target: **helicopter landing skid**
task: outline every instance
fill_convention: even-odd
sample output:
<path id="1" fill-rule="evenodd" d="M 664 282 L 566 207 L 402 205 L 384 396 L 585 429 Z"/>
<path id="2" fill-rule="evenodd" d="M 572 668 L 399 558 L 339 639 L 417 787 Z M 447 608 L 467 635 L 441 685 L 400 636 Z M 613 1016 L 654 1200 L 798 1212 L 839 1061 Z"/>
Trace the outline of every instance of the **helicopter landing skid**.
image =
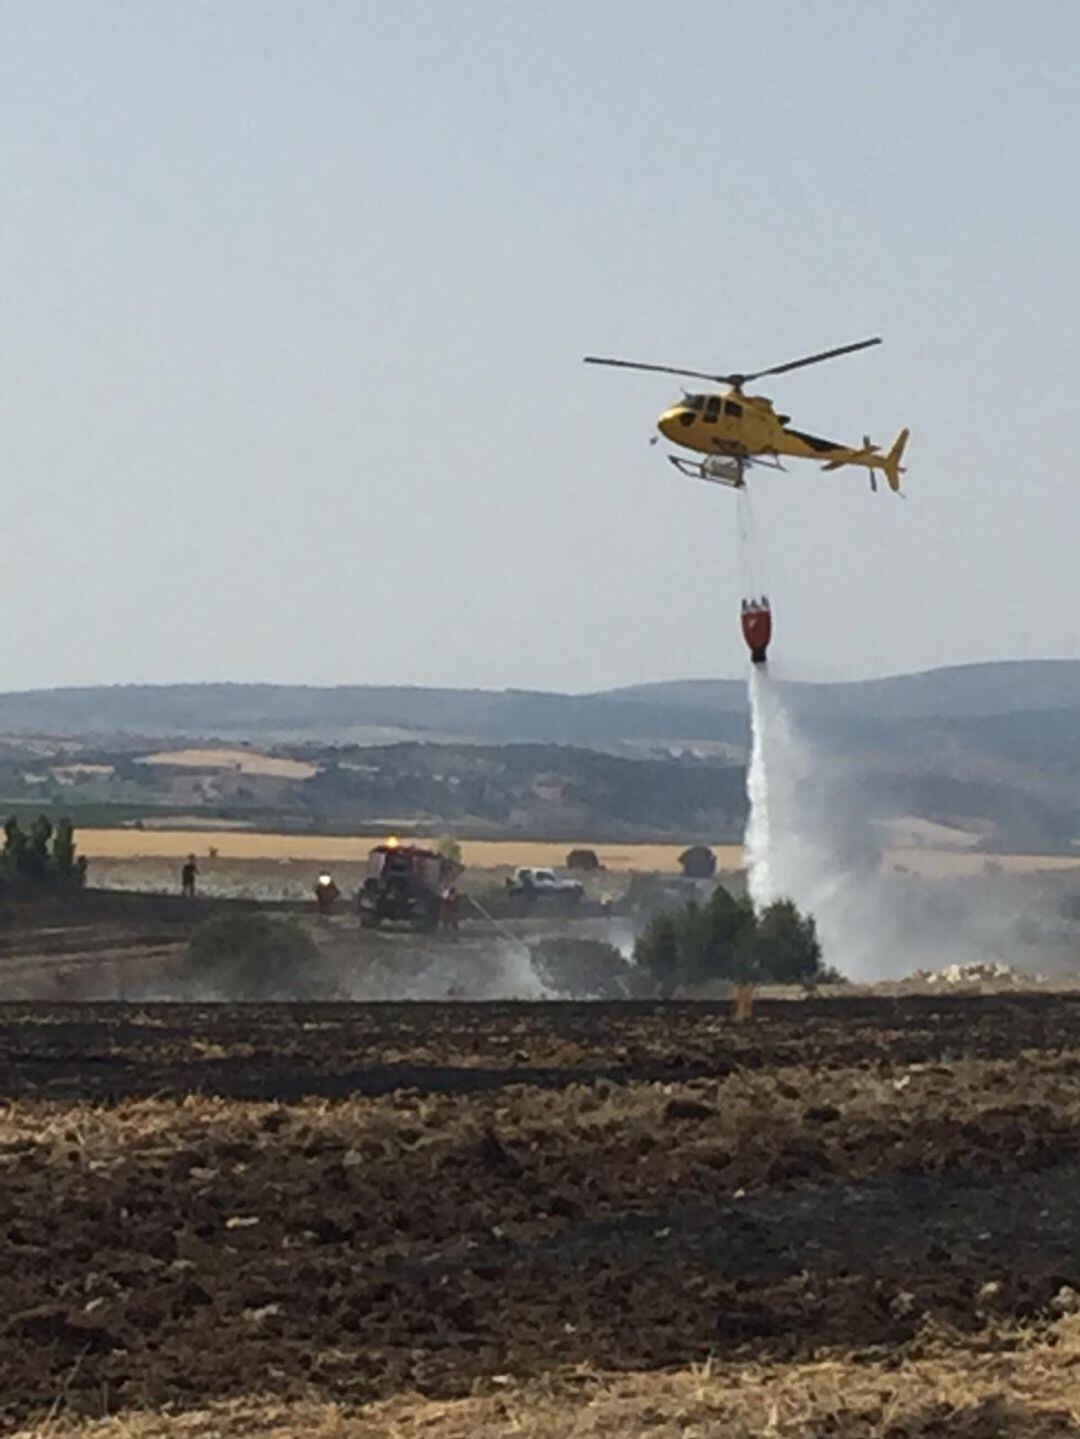
<path id="1" fill-rule="evenodd" d="M 669 461 L 685 476 L 738 489 L 745 487 L 745 471 L 748 463 L 746 459 L 725 457 L 708 457 L 700 461 L 691 461 L 682 456 L 668 455 Z"/>

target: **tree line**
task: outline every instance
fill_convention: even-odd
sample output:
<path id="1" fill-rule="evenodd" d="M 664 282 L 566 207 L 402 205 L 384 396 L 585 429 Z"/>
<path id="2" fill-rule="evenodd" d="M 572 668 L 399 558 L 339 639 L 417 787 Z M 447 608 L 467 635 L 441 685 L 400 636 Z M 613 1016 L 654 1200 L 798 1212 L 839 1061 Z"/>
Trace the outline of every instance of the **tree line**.
<path id="1" fill-rule="evenodd" d="M 0 887 L 9 891 L 25 892 L 46 888 L 81 888 L 85 884 L 87 861 L 85 857 L 77 856 L 73 825 L 69 819 L 60 819 L 55 826 L 45 815 L 40 815 L 25 829 L 16 816 L 10 816 L 4 826 L 4 842 L 0 857 Z"/>

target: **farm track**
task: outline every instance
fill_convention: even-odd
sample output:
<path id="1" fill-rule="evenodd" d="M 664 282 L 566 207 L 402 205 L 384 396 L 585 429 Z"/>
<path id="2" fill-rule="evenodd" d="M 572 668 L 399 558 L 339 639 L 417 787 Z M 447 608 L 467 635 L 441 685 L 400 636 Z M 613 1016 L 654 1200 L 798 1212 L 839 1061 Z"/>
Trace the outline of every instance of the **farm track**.
<path id="1" fill-rule="evenodd" d="M 582 1372 L 647 1376 L 703 1364 L 787 1373 L 828 1356 L 858 1372 L 916 1363 L 932 1330 L 973 1364 L 991 1348 L 1017 1349 L 1016 1325 L 1047 1332 L 1066 1324 L 1080 1283 L 1080 1000 L 1064 995 L 772 1002 L 737 1027 L 723 1005 L 0 1006 L 0 1369 L 0 1421 L 8 1429 L 155 1414 L 270 1401 L 297 1415 L 304 1404 L 335 1404 L 360 1426 L 372 1401 L 458 1405 Z M 845 1427 L 791 1433 L 1067 1433 L 1051 1412 L 1020 1407 L 1002 1429 Z"/>

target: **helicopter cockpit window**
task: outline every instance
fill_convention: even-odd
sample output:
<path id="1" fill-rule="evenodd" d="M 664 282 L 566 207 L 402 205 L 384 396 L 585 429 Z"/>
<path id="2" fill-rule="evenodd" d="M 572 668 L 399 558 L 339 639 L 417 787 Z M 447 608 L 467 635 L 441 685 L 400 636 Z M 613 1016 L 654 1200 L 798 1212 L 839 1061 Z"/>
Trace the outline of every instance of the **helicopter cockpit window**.
<path id="1" fill-rule="evenodd" d="M 743 408 L 738 402 L 727 400 L 724 407 L 727 414 L 734 417 L 741 417 L 743 413 Z"/>
<path id="2" fill-rule="evenodd" d="M 680 423 L 685 427 L 691 426 L 704 407 L 705 397 L 698 395 L 686 395 L 680 407 L 679 418 Z"/>
<path id="3" fill-rule="evenodd" d="M 710 423 L 715 423 L 719 418 L 721 407 L 721 401 L 719 396 L 710 396 L 707 400 L 705 408 L 705 420 Z"/>

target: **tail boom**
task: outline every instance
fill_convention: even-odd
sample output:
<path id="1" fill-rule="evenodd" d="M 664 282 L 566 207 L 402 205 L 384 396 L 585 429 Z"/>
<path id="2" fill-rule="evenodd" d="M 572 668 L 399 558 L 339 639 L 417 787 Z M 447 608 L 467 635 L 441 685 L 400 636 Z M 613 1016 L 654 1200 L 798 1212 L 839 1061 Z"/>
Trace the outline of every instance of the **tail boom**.
<path id="1" fill-rule="evenodd" d="M 873 473 L 879 471 L 884 473 L 892 492 L 899 492 L 901 488 L 901 477 L 903 470 L 901 462 L 910 433 L 909 428 L 903 428 L 888 453 L 883 455 L 878 447 L 866 441 L 861 449 L 848 449 L 833 458 L 822 467 L 828 471 L 851 465 L 866 467 Z"/>

